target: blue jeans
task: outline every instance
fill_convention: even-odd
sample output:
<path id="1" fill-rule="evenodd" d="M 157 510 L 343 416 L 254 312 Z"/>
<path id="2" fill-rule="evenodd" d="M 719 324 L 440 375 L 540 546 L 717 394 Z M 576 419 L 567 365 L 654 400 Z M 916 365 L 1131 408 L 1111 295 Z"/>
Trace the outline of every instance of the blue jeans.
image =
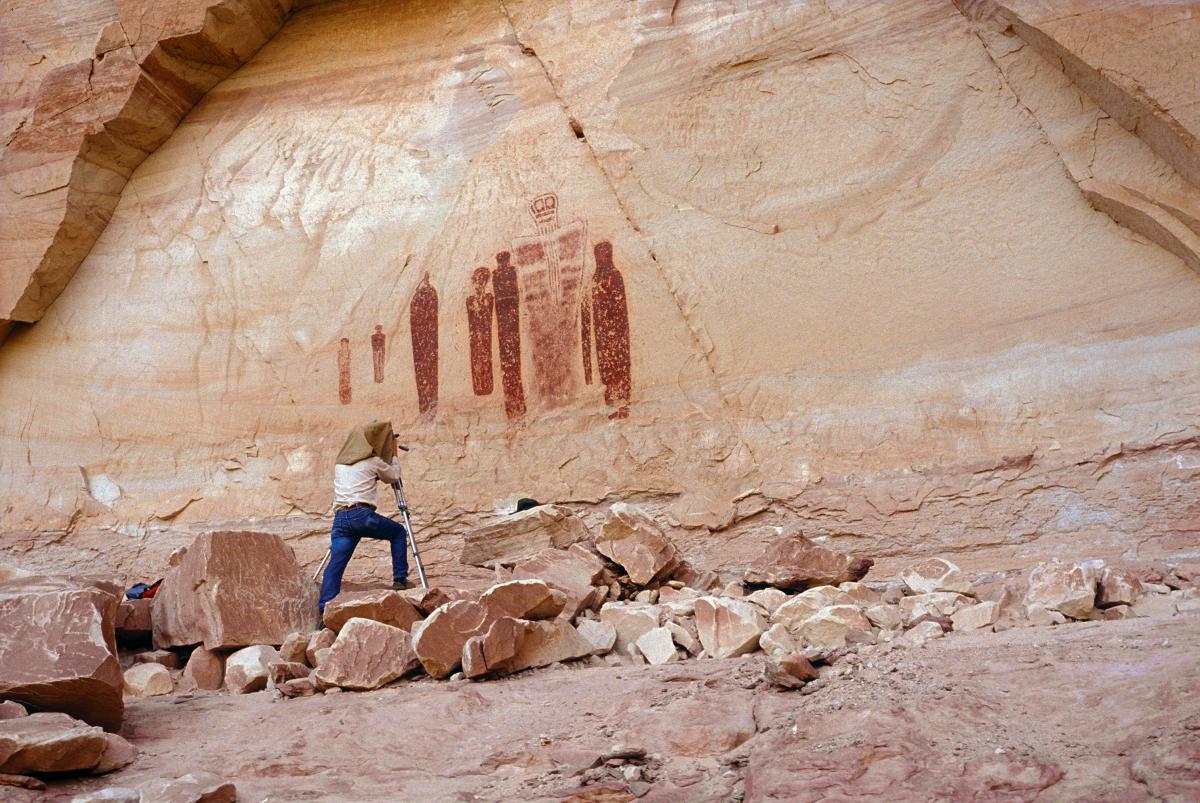
<path id="1" fill-rule="evenodd" d="M 408 575 L 406 530 L 402 525 L 376 513 L 369 508 L 361 507 L 336 513 L 331 532 L 331 557 L 323 575 L 319 604 L 322 615 L 327 603 L 340 593 L 343 575 L 357 545 L 363 537 L 390 541 L 393 582 L 403 583 Z"/>

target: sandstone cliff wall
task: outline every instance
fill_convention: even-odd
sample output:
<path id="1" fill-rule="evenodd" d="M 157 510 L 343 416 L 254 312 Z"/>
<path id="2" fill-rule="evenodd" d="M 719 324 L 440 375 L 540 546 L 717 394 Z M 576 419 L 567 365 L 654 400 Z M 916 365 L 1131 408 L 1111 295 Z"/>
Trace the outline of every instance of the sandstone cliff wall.
<path id="1" fill-rule="evenodd" d="M 389 416 L 413 447 L 405 471 L 431 569 L 454 574 L 462 530 L 529 495 L 593 510 L 616 498 L 647 502 L 672 523 L 684 553 L 713 568 L 741 565 L 784 522 L 884 558 L 956 551 L 961 565 L 1021 565 L 1060 552 L 1151 557 L 1197 552 L 1200 470 L 1200 277 L 1189 265 L 1200 233 L 1186 137 L 1146 139 L 1108 106 L 1140 102 L 1138 92 L 1106 97 L 1052 47 L 1076 48 L 1041 17 L 1000 3 L 408 2 L 339 1 L 300 10 L 245 65 L 213 87 L 131 175 L 96 243 L 42 320 L 0 344 L 0 544 L 27 565 L 104 567 L 133 577 L 212 523 L 272 529 L 291 539 L 302 559 L 315 562 L 326 547 L 331 461 L 350 425 Z M 1195 15 L 1181 12 L 1157 28 L 1154 41 L 1128 42 L 1129 24 L 1091 15 L 1131 82 L 1175 99 L 1154 109 L 1194 135 L 1195 64 L 1138 57 L 1139 48 L 1180 47 L 1195 35 Z"/>

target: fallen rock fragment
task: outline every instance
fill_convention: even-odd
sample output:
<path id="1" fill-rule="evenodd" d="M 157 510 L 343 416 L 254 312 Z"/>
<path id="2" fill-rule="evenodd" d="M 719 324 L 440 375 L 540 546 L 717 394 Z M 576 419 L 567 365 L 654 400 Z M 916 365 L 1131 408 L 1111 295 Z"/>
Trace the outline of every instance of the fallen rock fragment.
<path id="1" fill-rule="evenodd" d="M 106 745 L 98 762 L 90 771 L 93 774 L 104 774 L 124 767 L 134 762 L 139 754 L 137 748 L 124 738 L 116 734 L 105 733 Z"/>
<path id="2" fill-rule="evenodd" d="M 569 624 L 561 620 L 545 621 L 531 621 L 504 617 L 492 623 L 486 634 L 470 638 L 464 646 L 462 660 L 464 673 L 467 677 L 476 678 L 485 675 L 504 675 L 523 670 L 584 657 L 591 654 L 593 645 Z"/>
<path id="3" fill-rule="evenodd" d="M 132 643 L 147 640 L 152 636 L 152 614 L 153 598 L 120 600 L 115 625 L 115 632 L 117 640 L 123 643 Z"/>
<path id="4" fill-rule="evenodd" d="M 592 646 L 592 654 L 602 655 L 612 651 L 615 646 L 617 635 L 615 627 L 610 623 L 592 619 L 582 619 L 576 625 L 576 629 Z"/>
<path id="5" fill-rule="evenodd" d="M 21 704 L 11 700 L 4 700 L 0 702 L 0 721 L 27 716 L 29 711 Z"/>
<path id="6" fill-rule="evenodd" d="M 279 653 L 270 645 L 257 645 L 241 649 L 229 655 L 226 661 L 224 684 L 230 691 L 240 694 L 251 693 L 265 689 L 270 676 L 269 667 L 271 663 L 280 661 Z"/>
<path id="7" fill-rule="evenodd" d="M 183 665 L 178 653 L 166 650 L 152 650 L 134 655 L 133 660 L 133 664 L 152 663 L 156 663 L 168 669 L 179 669 Z"/>
<path id="8" fill-rule="evenodd" d="M 760 637 L 766 628 L 765 618 L 757 606 L 743 600 L 719 597 L 702 597 L 696 601 L 695 607 L 698 636 L 706 652 L 712 657 L 725 658 L 747 653 L 757 648 Z"/>
<path id="9" fill-rule="evenodd" d="M 904 626 L 911 627 L 923 620 L 930 619 L 947 622 L 956 610 L 972 603 L 972 599 L 956 592 L 932 592 L 903 598 L 899 607 Z"/>
<path id="10" fill-rule="evenodd" d="M 744 598 L 749 601 L 758 605 L 769 615 L 771 614 L 789 599 L 789 595 L 779 589 L 773 588 L 764 588 L 755 591 Z"/>
<path id="11" fill-rule="evenodd" d="M 504 517 L 465 534 L 461 559 L 464 564 L 486 567 L 501 563 L 509 563 L 530 557 L 545 549 L 564 549 L 575 543 L 586 540 L 589 534 L 583 521 L 568 508 L 555 505 L 543 505 Z"/>
<path id="12" fill-rule="evenodd" d="M 225 672 L 225 658 L 220 654 L 202 647 L 197 647 L 191 654 L 185 666 L 183 676 L 184 682 L 197 689 L 211 691 L 220 689 L 223 685 Z"/>
<path id="13" fill-rule="evenodd" d="M 675 547 L 655 520 L 644 512 L 626 503 L 619 502 L 612 505 L 595 541 L 595 546 L 599 552 L 624 568 L 631 581 L 638 585 L 646 585 L 657 579 L 666 578 L 677 566 L 679 557 Z"/>
<path id="14" fill-rule="evenodd" d="M 670 632 L 674 642 L 691 655 L 698 655 L 702 650 L 702 646 L 694 629 L 694 622 L 690 622 L 686 625 L 673 620 L 668 620 L 664 625 Z"/>
<path id="15" fill-rule="evenodd" d="M 215 774 L 203 771 L 194 771 L 175 779 L 164 779 L 147 782 L 139 787 L 141 798 L 146 803 L 213 803 L 234 803 L 238 799 L 235 784 L 224 780 Z"/>
<path id="16" fill-rule="evenodd" d="M 927 594 L 937 592 L 955 592 L 968 595 L 972 593 L 972 582 L 954 563 L 942 558 L 928 558 L 910 566 L 900 572 L 900 578 L 913 594 Z"/>
<path id="17" fill-rule="evenodd" d="M 764 667 L 764 678 L 771 684 L 786 689 L 800 688 L 807 683 L 818 678 L 819 674 L 808 659 L 800 655 L 794 654 L 786 654 L 767 661 Z"/>
<path id="18" fill-rule="evenodd" d="M 845 646 L 853 631 L 864 632 L 870 631 L 870 622 L 857 607 L 849 605 L 834 605 L 823 608 L 803 622 L 798 629 L 799 635 L 805 645 L 821 648 L 835 648 Z"/>
<path id="19" fill-rule="evenodd" d="M 314 667 L 317 665 L 317 657 L 316 653 L 320 650 L 331 647 L 336 639 L 337 634 L 333 630 L 324 628 L 311 634 L 306 647 L 305 654 L 309 666 Z"/>
<path id="20" fill-rule="evenodd" d="M 382 589 L 376 590 L 341 593 L 326 605 L 323 617 L 325 627 L 338 633 L 351 618 L 363 618 L 383 623 L 409 631 L 414 624 L 424 618 L 419 610 L 399 591 Z"/>
<path id="21" fill-rule="evenodd" d="M 781 623 L 777 623 L 770 626 L 762 635 L 759 642 L 761 649 L 769 656 L 776 657 L 797 652 L 798 646 L 787 627 Z"/>
<path id="22" fill-rule="evenodd" d="M 42 791 L 46 789 L 46 784 L 38 779 L 24 775 L 0 773 L 0 786 L 6 786 L 26 789 L 34 791 Z M 71 802 L 75 803 L 76 799 Z"/>
<path id="23" fill-rule="evenodd" d="M 70 803 L 143 803 L 141 794 L 137 789 L 122 787 L 108 787 L 98 791 L 87 793 L 72 798 Z"/>
<path id="24" fill-rule="evenodd" d="M 114 732 L 120 728 L 123 716 L 123 673 L 116 654 L 115 629 L 119 589 L 105 585 L 86 585 L 59 578 L 34 577 L 14 578 L 0 585 L 0 684 L 0 697 L 20 702 L 39 709 L 62 712 Z"/>
<path id="25" fill-rule="evenodd" d="M 1026 597 L 1027 603 L 1036 603 L 1075 619 L 1086 619 L 1095 606 L 1097 587 L 1103 566 L 1101 561 L 1088 561 L 1067 565 L 1056 561 L 1034 567 L 1029 578 L 1029 587 Z"/>
<path id="26" fill-rule="evenodd" d="M 297 697 L 311 696 L 316 694 L 318 690 L 318 685 L 316 681 L 311 677 L 299 678 L 287 681 L 277 686 L 278 690 L 286 697 L 292 698 Z"/>
<path id="27" fill-rule="evenodd" d="M 279 649 L 280 656 L 283 660 L 288 662 L 305 663 L 307 660 L 307 647 L 309 636 L 299 632 L 294 632 L 286 638 Z"/>
<path id="28" fill-rule="evenodd" d="M 930 640 L 944 637 L 944 632 L 942 628 L 938 623 L 930 621 L 926 621 L 918 624 L 909 630 L 904 635 L 904 639 L 910 644 L 914 646 L 918 646 Z"/>
<path id="29" fill-rule="evenodd" d="M 378 688 L 417 669 L 419 662 L 412 648 L 412 637 L 403 629 L 368 619 L 352 618 L 343 627 L 327 656 L 317 666 L 315 674 L 318 681 L 327 685 L 356 690 L 366 690 Z"/>
<path id="30" fill-rule="evenodd" d="M 91 726 L 66 714 L 46 712 L 13 719 L 0 721 L 0 772 L 14 774 L 70 772 L 91 769 L 98 764 L 108 744 L 104 730 L 97 726 Z"/>
<path id="31" fill-rule="evenodd" d="M 568 619 L 573 619 L 595 602 L 597 587 L 607 586 L 605 565 L 601 560 L 580 544 L 574 544 L 568 549 L 547 549 L 514 564 L 512 575 L 513 579 L 538 579 L 563 592 L 567 596 L 562 615 Z"/>
<path id="32" fill-rule="evenodd" d="M 671 631 L 665 627 L 656 627 L 643 634 L 634 643 L 650 665 L 661 665 L 679 660 L 679 655 Z"/>
<path id="33" fill-rule="evenodd" d="M 637 603 L 608 602 L 604 604 L 600 611 L 600 621 L 613 626 L 616 632 L 615 649 L 622 653 L 643 634 L 653 628 L 659 626 L 661 618 L 660 608 L 653 606 Z"/>
<path id="34" fill-rule="evenodd" d="M 753 586 L 772 586 L 788 591 L 801 591 L 812 586 L 831 585 L 860 580 L 874 563 L 870 559 L 850 556 L 824 547 L 805 537 L 799 531 L 779 537 L 771 542 L 766 549 L 751 565 L 744 577 L 746 583 Z"/>
<path id="35" fill-rule="evenodd" d="M 1097 597 L 1098 606 L 1104 608 L 1116 605 L 1131 605 L 1142 595 L 1142 585 L 1140 581 L 1132 572 L 1114 567 L 1105 567 L 1099 583 L 1099 593 Z"/>
<path id="36" fill-rule="evenodd" d="M 795 634 L 803 622 L 820 610 L 831 605 L 852 604 L 852 600 L 847 594 L 832 586 L 816 586 L 792 597 L 778 607 L 770 616 L 770 623 L 775 624 L 782 624 Z"/>
<path id="37" fill-rule="evenodd" d="M 1066 623 L 1067 617 L 1058 611 L 1050 609 L 1043 605 L 1036 603 L 1031 603 L 1026 605 L 1026 618 L 1031 625 L 1038 626 L 1046 626 Z"/>
<path id="38" fill-rule="evenodd" d="M 438 586 L 426 588 L 407 589 L 400 592 L 424 617 L 430 614 L 439 607 L 449 602 L 464 599 L 472 599 L 477 596 L 463 590 Z"/>
<path id="39" fill-rule="evenodd" d="M 169 671 L 159 663 L 139 663 L 124 672 L 124 693 L 136 697 L 146 697 L 170 694 L 175 688 Z"/>
<path id="40" fill-rule="evenodd" d="M 902 615 L 899 605 L 877 604 L 867 607 L 863 612 L 871 624 L 885 630 L 898 630 L 902 624 Z"/>
<path id="41" fill-rule="evenodd" d="M 551 588 L 541 580 L 522 579 L 509 581 L 492 586 L 480 597 L 478 604 L 485 609 L 484 627 L 503 617 L 508 617 L 535 620 L 553 618 L 561 612 L 566 602 L 566 595 L 561 591 Z"/>
<path id="42" fill-rule="evenodd" d="M 1167 618 L 1175 615 L 1178 611 L 1176 600 L 1168 595 L 1155 594 L 1142 596 L 1131 605 L 1130 610 L 1135 618 Z"/>
<path id="43" fill-rule="evenodd" d="M 268 668 L 270 685 L 278 688 L 288 681 L 309 677 L 310 669 L 305 663 L 285 661 L 271 662 Z"/>
<path id="44" fill-rule="evenodd" d="M 995 601 L 989 601 L 958 608 L 950 617 L 954 631 L 970 631 L 992 626 L 998 621 L 1000 613 L 1000 603 Z"/>
<path id="45" fill-rule="evenodd" d="M 463 600 L 445 603 L 412 629 L 412 646 L 425 671 L 433 678 L 445 678 L 458 669 L 462 661 L 463 649 L 468 639 L 480 633 L 483 629 L 487 610 L 477 602 Z"/>
<path id="46" fill-rule="evenodd" d="M 297 563 L 292 549 L 276 534 L 249 532 L 216 532 L 199 535 L 170 568 L 153 600 L 153 642 L 159 648 L 200 644 L 209 649 L 226 649 L 262 644 L 281 644 L 290 633 L 316 629 L 316 588 Z"/>

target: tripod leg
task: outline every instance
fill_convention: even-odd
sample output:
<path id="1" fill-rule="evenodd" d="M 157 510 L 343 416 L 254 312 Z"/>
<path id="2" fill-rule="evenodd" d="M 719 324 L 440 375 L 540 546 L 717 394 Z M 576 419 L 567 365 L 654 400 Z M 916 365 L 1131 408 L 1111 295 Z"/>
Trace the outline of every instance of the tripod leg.
<path id="1" fill-rule="evenodd" d="M 313 581 L 315 582 L 331 556 L 331 549 L 327 549 L 325 555 L 322 559 L 313 575 Z"/>

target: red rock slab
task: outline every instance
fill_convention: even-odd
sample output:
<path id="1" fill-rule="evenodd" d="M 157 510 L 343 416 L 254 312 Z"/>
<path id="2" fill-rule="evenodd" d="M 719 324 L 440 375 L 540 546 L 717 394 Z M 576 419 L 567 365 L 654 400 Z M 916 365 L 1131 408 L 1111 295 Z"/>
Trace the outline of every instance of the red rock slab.
<path id="1" fill-rule="evenodd" d="M 598 551 L 624 568 L 629 577 L 635 584 L 644 585 L 669 575 L 678 565 L 679 555 L 674 545 L 666 536 L 657 522 L 647 514 L 628 504 L 616 503 L 611 508 L 595 541 L 595 545 Z"/>
<path id="2" fill-rule="evenodd" d="M 476 602 L 462 600 L 444 604 L 413 628 L 413 648 L 424 669 L 432 678 L 446 678 L 461 666 L 464 645 L 468 639 L 483 632 L 487 615 L 487 608 Z"/>
<path id="3" fill-rule="evenodd" d="M 121 600 L 118 609 L 115 628 L 117 637 L 121 641 L 149 638 L 152 632 L 152 614 L 153 598 L 146 599 Z"/>
<path id="4" fill-rule="evenodd" d="M 329 652 L 316 668 L 316 679 L 325 685 L 357 690 L 375 689 L 416 670 L 420 664 L 412 648 L 412 641 L 408 632 L 400 628 L 367 619 L 354 618 L 345 624 Z"/>
<path id="5" fill-rule="evenodd" d="M 247 532 L 212 532 L 198 536 L 167 573 L 153 603 L 154 646 L 161 648 L 202 644 L 210 650 L 235 648 L 262 644 L 281 644 L 291 632 L 315 630 L 317 611 L 315 586 L 298 565 L 292 549 L 275 534 Z"/>
<path id="6" fill-rule="evenodd" d="M 499 676 L 527 669 L 580 658 L 592 654 L 592 645 L 572 625 L 563 621 L 530 621 L 504 616 L 492 623 L 485 635 L 472 637 L 464 646 L 464 673 L 469 677 L 479 677 L 487 674 Z"/>
<path id="7" fill-rule="evenodd" d="M 183 676 L 185 683 L 189 683 L 196 689 L 213 691 L 221 688 L 224 682 L 225 668 L 225 655 L 201 647 L 197 647 L 191 654 L 185 667 Z"/>
<path id="8" fill-rule="evenodd" d="M 66 772 L 91 769 L 98 764 L 108 744 L 103 730 L 61 713 L 36 713 L 29 716 L 0 722 L 0 772 L 17 774 Z"/>
<path id="9" fill-rule="evenodd" d="M 800 591 L 813 586 L 836 585 L 861 579 L 874 563 L 871 559 L 851 556 L 819 545 L 797 531 L 780 537 L 770 543 L 762 554 L 751 564 L 744 577 L 746 584 L 757 586 L 772 586 L 789 591 Z"/>
<path id="10" fill-rule="evenodd" d="M 492 586 L 480 597 L 479 602 L 486 610 L 486 626 L 502 617 L 509 617 L 534 620 L 554 618 L 561 612 L 566 602 L 566 595 L 561 591 L 552 588 L 540 580 L 525 579 L 509 581 Z"/>
<path id="11" fill-rule="evenodd" d="M 588 531 L 583 521 L 568 508 L 554 505 L 544 505 L 503 517 L 465 534 L 461 562 L 469 565 L 490 567 L 497 564 L 513 562 L 534 555 L 547 548 L 565 549 L 572 544 L 588 539 Z"/>
<path id="12" fill-rule="evenodd" d="M 63 712 L 111 731 L 119 730 L 123 716 L 123 673 L 116 654 L 115 623 L 119 596 L 110 588 L 76 584 L 62 578 L 25 577 L 0 584 L 0 686 L 0 697 L 16 701 L 37 709 Z"/>
<path id="13" fill-rule="evenodd" d="M 413 625 L 424 617 L 417 608 L 399 591 L 383 589 L 357 592 L 343 592 L 327 604 L 323 616 L 324 626 L 338 633 L 350 618 L 363 618 L 383 623 L 409 631 Z"/>
<path id="14" fill-rule="evenodd" d="M 547 549 L 516 563 L 512 571 L 512 579 L 538 579 L 565 593 L 567 597 L 562 616 L 568 620 L 573 619 L 593 602 L 595 587 L 607 585 L 604 562 L 578 543 L 566 550 L 556 549 Z"/>

